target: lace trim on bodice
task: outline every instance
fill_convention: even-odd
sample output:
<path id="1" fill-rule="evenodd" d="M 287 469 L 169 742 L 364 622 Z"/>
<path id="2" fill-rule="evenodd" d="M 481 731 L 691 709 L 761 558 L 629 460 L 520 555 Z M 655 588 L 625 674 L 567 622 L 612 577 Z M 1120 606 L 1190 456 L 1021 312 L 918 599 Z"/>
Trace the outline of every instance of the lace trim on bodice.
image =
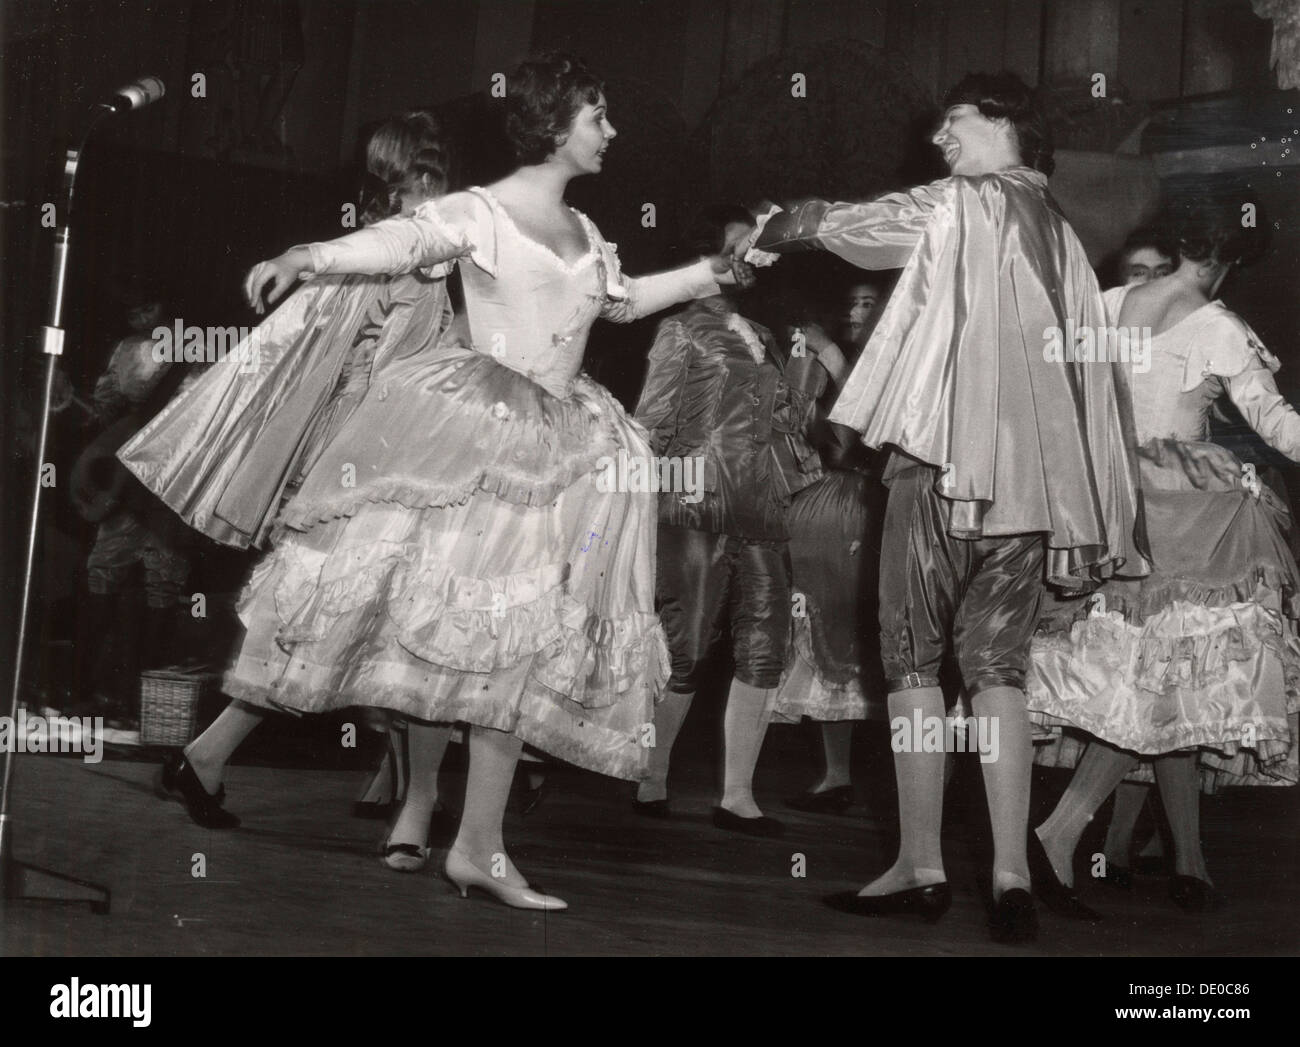
<path id="1" fill-rule="evenodd" d="M 487 187 L 474 187 L 469 190 L 485 199 L 500 218 L 503 224 L 516 238 L 550 259 L 568 275 L 575 275 L 597 258 L 599 253 L 598 236 L 595 232 L 593 223 L 581 212 L 570 206 L 569 211 L 578 218 L 587 242 L 586 251 L 573 262 L 567 262 L 552 249 L 522 231 L 502 202 Z"/>

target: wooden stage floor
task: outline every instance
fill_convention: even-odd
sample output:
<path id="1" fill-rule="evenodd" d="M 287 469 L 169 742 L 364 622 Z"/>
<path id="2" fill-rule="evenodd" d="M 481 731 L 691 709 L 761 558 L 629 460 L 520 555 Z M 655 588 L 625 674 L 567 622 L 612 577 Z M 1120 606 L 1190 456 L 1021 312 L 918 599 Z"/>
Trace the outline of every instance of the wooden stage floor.
<path id="1" fill-rule="evenodd" d="M 988 843 L 977 764 L 961 767 L 949 793 L 944 850 L 956 898 L 949 914 L 933 928 L 912 919 L 861 919 L 838 914 L 821 905 L 822 894 L 859 885 L 892 860 L 894 828 L 887 752 L 878 736 L 859 748 L 859 798 L 872 801 L 843 816 L 801 815 L 779 802 L 807 784 L 813 766 L 806 728 L 773 728 L 759 768 L 759 800 L 788 825 L 785 840 L 757 840 L 721 832 L 709 824 L 714 751 L 707 744 L 685 749 L 674 769 L 676 819 L 663 823 L 636 818 L 629 809 L 630 785 L 567 769 L 553 773 L 544 801 L 526 818 L 512 808 L 505 830 L 513 857 L 527 876 L 570 902 L 567 913 L 544 915 L 513 910 L 486 899 L 461 900 L 440 875 L 440 854 L 421 875 L 388 872 L 372 854 L 383 825 L 348 816 L 362 773 L 356 769 L 235 765 L 227 774 L 228 806 L 245 820 L 235 832 L 212 833 L 192 825 L 180 807 L 152 796 L 153 764 L 117 758 L 86 766 L 77 757 L 19 756 L 14 811 L 19 859 L 111 885 L 112 914 L 96 916 L 83 907 L 11 905 L 0 928 L 2 955 L 905 955 L 1293 955 L 1300 951 L 1300 793 L 1293 789 L 1232 790 L 1204 801 L 1203 832 L 1210 868 L 1230 904 L 1218 914 L 1187 915 L 1166 900 L 1164 879 L 1141 880 L 1133 893 L 1092 885 L 1083 896 L 1108 916 L 1095 927 L 1064 921 L 1040 908 L 1041 940 L 1026 949 L 991 944 L 976 876 Z M 1035 780 L 1035 809 L 1051 805 L 1065 780 L 1056 771 Z M 463 785 L 459 756 L 443 774 L 453 801 Z M 206 878 L 191 875 L 195 854 L 206 857 Z M 806 860 L 806 877 L 791 876 L 796 853 Z"/>

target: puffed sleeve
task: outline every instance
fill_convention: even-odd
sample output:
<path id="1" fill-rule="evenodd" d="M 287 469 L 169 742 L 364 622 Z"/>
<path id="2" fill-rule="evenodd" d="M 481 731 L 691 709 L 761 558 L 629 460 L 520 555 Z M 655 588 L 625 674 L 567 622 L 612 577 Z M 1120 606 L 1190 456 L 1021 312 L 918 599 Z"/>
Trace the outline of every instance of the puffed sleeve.
<path id="1" fill-rule="evenodd" d="M 1247 422 L 1268 445 L 1294 461 L 1300 461 L 1300 415 L 1279 393 L 1273 375 L 1280 367 L 1280 362 L 1263 345 L 1251 328 L 1237 316 L 1225 310 L 1224 317 L 1231 324 L 1217 323 L 1216 328 L 1229 334 L 1223 341 L 1219 359 L 1207 361 L 1207 369 L 1222 378 L 1229 397 Z"/>
<path id="2" fill-rule="evenodd" d="M 821 200 L 809 201 L 770 217 L 755 240 L 754 251 L 780 253 L 812 249 L 827 250 L 862 268 L 871 269 L 901 268 L 905 264 L 920 240 L 928 223 L 943 207 L 953 211 L 953 179 L 945 179 L 905 191 L 890 193 L 863 203 L 832 203 Z"/>
<path id="3" fill-rule="evenodd" d="M 424 267 L 433 275 L 445 275 L 446 268 L 439 265 L 467 257 L 490 275 L 495 275 L 496 238 L 490 208 L 474 194 L 466 192 L 423 203 L 410 215 L 386 219 L 356 232 L 327 242 L 305 245 L 311 256 L 314 273 L 400 274 Z"/>
<path id="4" fill-rule="evenodd" d="M 715 295 L 721 292 L 710 263 L 705 258 L 686 266 L 643 277 L 629 278 L 622 273 L 616 246 L 603 239 L 593 223 L 587 222 L 588 235 L 594 238 L 599 250 L 605 277 L 605 298 L 602 308 L 602 317 L 613 322 L 631 322 L 682 302 Z"/>
<path id="5" fill-rule="evenodd" d="M 691 344 L 683 326 L 678 319 L 669 319 L 660 323 L 650 352 L 647 374 L 634 415 L 635 419 L 648 430 L 652 450 L 657 456 L 665 452 L 675 429 L 685 387 L 690 358 L 689 350 Z"/>

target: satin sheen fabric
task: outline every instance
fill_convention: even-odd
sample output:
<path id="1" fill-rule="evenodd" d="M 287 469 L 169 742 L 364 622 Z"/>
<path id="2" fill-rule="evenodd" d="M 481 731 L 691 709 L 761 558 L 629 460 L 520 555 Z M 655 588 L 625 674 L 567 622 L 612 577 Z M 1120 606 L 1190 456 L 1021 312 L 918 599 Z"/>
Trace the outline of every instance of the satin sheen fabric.
<path id="1" fill-rule="evenodd" d="M 1153 571 L 1142 580 L 1112 579 L 1089 601 L 1049 599 L 1034 645 L 1028 708 L 1036 723 L 1057 735 L 1062 726 L 1077 728 L 1122 749 L 1150 757 L 1199 745 L 1203 786 L 1295 784 L 1300 777 L 1296 720 L 1300 709 L 1300 574 L 1282 534 L 1292 523 L 1286 506 L 1268 487 L 1251 478 L 1231 451 L 1207 441 L 1213 404 L 1226 396 L 1273 448 L 1300 459 L 1300 416 L 1281 398 L 1271 375 L 1278 365 L 1247 325 L 1218 303 L 1208 303 L 1149 340 L 1149 366 L 1129 378 Z M 1035 759 L 1050 766 L 1074 763 L 1082 750 L 1067 741 L 1042 747 Z M 1129 289 L 1106 292 L 1107 312 L 1117 321 Z M 1146 764 L 1135 777 L 1151 780 Z"/>
<path id="2" fill-rule="evenodd" d="M 450 315 L 444 280 L 415 274 L 392 280 L 353 276 L 315 279 L 294 291 L 270 317 L 176 398 L 118 452 L 118 459 L 187 524 L 215 541 L 241 548 L 266 544 L 286 487 L 302 473 L 345 420 L 349 405 L 330 401 L 340 382 L 363 389 L 370 372 L 347 375 L 353 359 L 361 353 L 381 368 L 397 352 L 410 355 L 435 343 L 447 327 Z M 244 353 L 255 342 L 255 358 Z"/>
<path id="3" fill-rule="evenodd" d="M 1100 332 L 1106 321 L 1100 293 L 1083 248 L 1048 191 L 1044 174 L 1021 166 L 979 177 L 954 176 L 864 203 L 812 202 L 770 219 L 754 246 L 770 253 L 816 246 L 869 270 L 903 267 L 899 282 L 830 417 L 859 431 L 868 447 L 892 446 L 941 470 L 942 495 L 949 506 L 948 534 L 965 539 L 1043 532 L 1048 545 L 1047 580 L 1067 588 L 1088 585 L 1117 571 L 1141 575 L 1149 568 L 1135 535 L 1138 513 L 1135 467 L 1128 456 L 1111 365 L 1051 361 L 1044 352 L 1053 330 L 1067 338 L 1067 324 Z"/>
<path id="4" fill-rule="evenodd" d="M 589 328 L 599 315 L 620 321 L 717 289 L 707 262 L 640 280 L 622 278 L 613 247 L 579 214 L 589 244 L 582 256 L 569 262 L 524 235 L 493 195 L 482 190 L 451 196 L 328 244 L 310 245 L 317 271 L 397 272 L 456 261 L 460 268 L 473 347 L 451 340 L 403 357 L 383 369 L 284 511 L 285 529 L 250 581 L 238 608 L 248 632 L 236 663 L 222 682 L 225 693 L 256 704 L 316 713 L 356 705 L 384 708 L 431 722 L 459 721 L 506 731 L 553 756 L 601 773 L 632 779 L 643 776 L 649 755 L 641 737 L 669 671 L 667 646 L 654 607 L 656 495 L 606 484 L 602 460 L 649 456 L 645 435 L 607 391 L 579 372 Z"/>
<path id="5" fill-rule="evenodd" d="M 752 539 L 786 539 L 785 515 L 793 495 L 821 477 L 820 460 L 804 433 L 814 411 L 818 373 L 824 373 L 811 354 L 787 360 L 781 356 L 772 334 L 762 325 L 740 319 L 724 295 L 695 302 L 659 325 L 649 357 L 647 376 L 635 412 L 636 420 L 647 428 L 653 453 L 671 458 L 703 460 L 703 488 L 698 501 L 686 501 L 677 492 L 660 494 L 661 522 Z M 762 358 L 757 360 L 730 325 L 740 320 L 761 344 Z"/>

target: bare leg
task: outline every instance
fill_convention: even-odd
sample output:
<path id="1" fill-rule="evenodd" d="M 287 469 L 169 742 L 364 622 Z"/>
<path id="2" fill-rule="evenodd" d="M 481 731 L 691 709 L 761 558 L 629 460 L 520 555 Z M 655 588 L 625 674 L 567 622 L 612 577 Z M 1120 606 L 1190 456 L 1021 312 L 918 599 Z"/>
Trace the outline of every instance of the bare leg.
<path id="1" fill-rule="evenodd" d="M 208 728 L 185 748 L 184 754 L 199 780 L 209 793 L 215 793 L 222 781 L 226 765 L 238 747 L 264 719 L 267 714 L 265 710 L 234 699 Z"/>
<path id="2" fill-rule="evenodd" d="M 851 781 L 850 763 L 854 721 L 822 722 L 821 729 L 825 762 L 825 771 L 821 780 L 811 790 L 815 793 L 850 785 Z"/>
<path id="3" fill-rule="evenodd" d="M 667 798 L 667 784 L 672 748 L 694 697 L 694 692 L 682 693 L 667 691 L 656 705 L 654 715 L 655 743 L 649 755 L 649 775 L 638 785 L 637 800 L 644 803 L 662 800 Z"/>
<path id="4" fill-rule="evenodd" d="M 452 848 L 478 869 L 507 887 L 527 887 L 527 882 L 506 855 L 502 832 L 502 822 L 522 744 L 515 735 L 474 725 L 469 732 L 470 763 L 464 809 L 458 833 Z M 413 771 L 411 789 L 415 789 L 415 775 Z"/>
<path id="5" fill-rule="evenodd" d="M 1052 813 L 1036 831 L 1060 881 L 1067 886 L 1073 886 L 1073 857 L 1081 836 L 1097 810 L 1119 783 L 1138 763 L 1137 757 L 1094 739 L 1082 757 L 1068 786 Z"/>
<path id="6" fill-rule="evenodd" d="M 971 706 L 977 718 L 983 718 L 991 725 L 996 724 L 998 743 L 996 758 L 981 762 L 994 842 L 993 893 L 995 900 L 1005 891 L 1015 888 L 1029 889 L 1030 881 L 1026 850 L 1030 786 L 1032 774 L 1032 740 L 1025 693 L 1018 688 L 1002 686 L 982 690 L 971 699 Z"/>
<path id="7" fill-rule="evenodd" d="M 724 786 L 721 807 L 742 818 L 755 818 L 763 816 L 752 794 L 752 779 L 771 715 L 776 693 L 775 688 L 763 689 L 733 678 L 724 715 Z"/>
<path id="8" fill-rule="evenodd" d="M 896 861 L 886 872 L 863 888 L 860 893 L 869 897 L 945 881 L 940 837 L 942 817 L 945 752 L 922 752 L 919 739 L 910 752 L 894 752 L 900 824 L 900 846 Z M 943 717 L 945 713 L 944 695 L 939 687 L 925 687 L 893 692 L 888 697 L 888 711 L 892 721 L 902 716 L 910 723 L 918 711 L 924 723 L 927 717 Z"/>
<path id="9" fill-rule="evenodd" d="M 1199 775 L 1197 767 L 1197 753 L 1193 751 L 1188 753 L 1175 753 L 1155 759 L 1155 770 L 1161 798 L 1173 836 L 1175 848 L 1175 871 L 1178 875 L 1191 876 L 1210 883 L 1199 834 Z"/>

